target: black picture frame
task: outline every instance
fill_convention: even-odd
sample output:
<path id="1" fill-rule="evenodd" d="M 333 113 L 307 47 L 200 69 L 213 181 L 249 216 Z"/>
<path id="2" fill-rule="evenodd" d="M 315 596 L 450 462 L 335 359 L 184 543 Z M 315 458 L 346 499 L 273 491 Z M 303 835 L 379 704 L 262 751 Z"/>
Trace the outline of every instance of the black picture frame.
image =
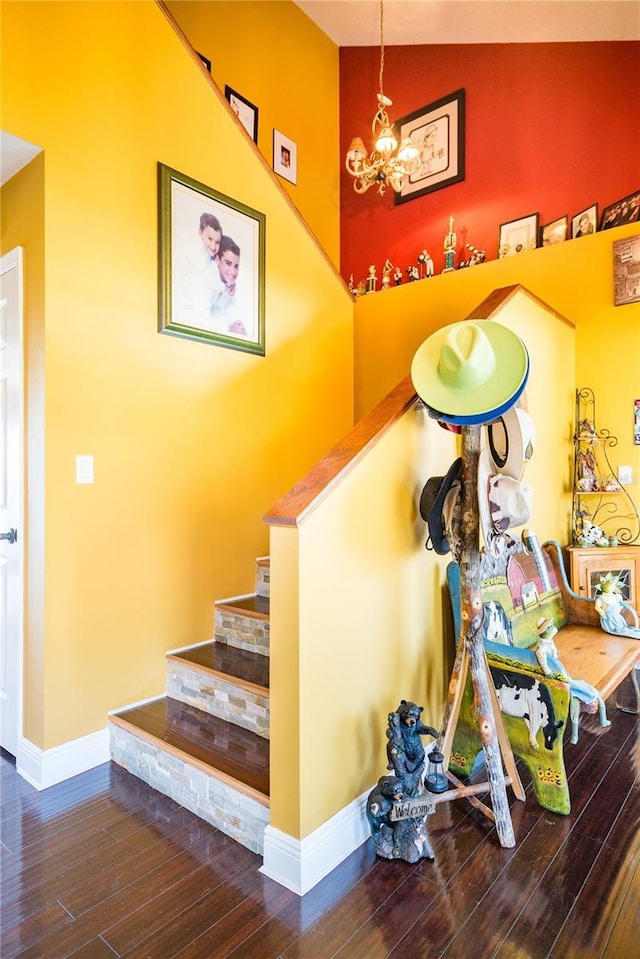
<path id="1" fill-rule="evenodd" d="M 501 224 L 499 229 L 498 252 L 499 258 L 520 254 L 537 248 L 539 236 L 539 213 L 538 212 Z"/>
<path id="2" fill-rule="evenodd" d="M 625 224 L 639 222 L 640 218 L 640 189 L 624 198 L 604 208 L 602 214 L 600 225 L 600 230 L 605 230 Z"/>
<path id="3" fill-rule="evenodd" d="M 598 229 L 598 205 L 595 203 L 576 214 L 572 217 L 571 224 L 571 239 L 578 238 L 595 233 Z"/>
<path id="4" fill-rule="evenodd" d="M 198 51 L 195 52 L 210 75 L 211 73 L 212 64 L 211 60 L 206 57 Z"/>
<path id="5" fill-rule="evenodd" d="M 162 163 L 158 163 L 158 236 L 159 252 L 158 289 L 158 332 L 263 356 L 265 352 L 265 215 Z"/>
<path id="6" fill-rule="evenodd" d="M 400 142 L 408 137 L 420 151 L 420 167 L 407 177 L 400 191 L 394 194 L 394 204 L 401 204 L 462 181 L 465 177 L 465 90 L 462 88 L 405 116 L 395 123 L 395 132 Z"/>
<path id="7" fill-rule="evenodd" d="M 540 227 L 539 246 L 542 247 L 553 245 L 566 240 L 568 235 L 569 219 L 567 214 Z"/>
<path id="8" fill-rule="evenodd" d="M 257 145 L 258 140 L 258 122 L 259 112 L 258 107 L 228 85 L 225 85 L 225 97 L 242 125 Z"/>

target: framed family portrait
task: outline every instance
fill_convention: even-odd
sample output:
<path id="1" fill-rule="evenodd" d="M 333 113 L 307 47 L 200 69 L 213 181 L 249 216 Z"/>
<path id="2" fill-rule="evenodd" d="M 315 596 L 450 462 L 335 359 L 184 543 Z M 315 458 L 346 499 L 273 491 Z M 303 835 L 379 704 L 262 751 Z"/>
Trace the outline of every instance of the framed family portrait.
<path id="1" fill-rule="evenodd" d="M 571 238 L 577 238 L 595 233 L 598 225 L 598 208 L 597 204 L 592 204 L 591 206 L 572 217 L 571 226 Z"/>
<path id="2" fill-rule="evenodd" d="M 264 313 L 265 291 L 265 215 L 163 164 L 158 162 L 159 293 L 159 332 L 263 356 L 265 352 L 265 322 Z"/>
<path id="3" fill-rule="evenodd" d="M 540 246 L 545 247 L 563 241 L 567 239 L 568 223 L 568 215 L 566 215 L 540 227 Z"/>
<path id="4" fill-rule="evenodd" d="M 499 232 L 499 239 L 498 248 L 499 258 L 515 255 L 537 248 L 539 224 L 539 213 L 535 213 L 500 225 Z"/>
<path id="5" fill-rule="evenodd" d="M 257 107 L 240 94 L 227 85 L 225 87 L 225 96 L 233 111 L 253 140 L 257 145 L 258 137 L 258 118 L 259 112 Z"/>
<path id="6" fill-rule="evenodd" d="M 283 177 L 293 184 L 297 185 L 297 147 L 296 143 L 277 130 L 273 129 L 273 169 L 275 173 Z"/>
<path id="7" fill-rule="evenodd" d="M 629 223 L 639 222 L 640 218 L 640 190 L 604 208 L 601 220 L 600 229 L 604 230 Z"/>
<path id="8" fill-rule="evenodd" d="M 465 174 L 465 90 L 461 89 L 407 115 L 395 123 L 396 133 L 400 141 L 409 138 L 419 151 L 419 165 L 416 171 L 409 175 L 400 192 L 394 194 L 394 204 L 400 204 L 464 180 Z"/>

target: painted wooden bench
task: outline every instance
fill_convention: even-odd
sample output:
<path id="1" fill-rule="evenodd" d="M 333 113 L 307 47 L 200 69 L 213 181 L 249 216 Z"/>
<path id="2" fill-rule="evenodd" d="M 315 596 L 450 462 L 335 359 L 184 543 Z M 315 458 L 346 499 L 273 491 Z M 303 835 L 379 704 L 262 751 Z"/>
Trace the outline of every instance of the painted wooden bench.
<path id="1" fill-rule="evenodd" d="M 553 540 L 540 546 L 534 533 L 525 530 L 522 540 L 497 559 L 482 554 L 481 591 L 484 609 L 483 630 L 484 646 L 506 729 L 514 753 L 529 769 L 537 802 L 546 809 L 563 814 L 570 812 L 570 799 L 563 754 L 563 741 L 566 730 L 571 727 L 571 743 L 577 743 L 580 711 L 599 712 L 602 725 L 608 724 L 604 702 L 628 675 L 632 677 L 636 698 L 635 712 L 640 712 L 640 690 L 635 669 L 640 666 L 640 640 L 604 632 L 593 600 L 576 595 L 568 584 L 561 548 Z M 472 777 L 482 759 L 481 743 L 473 715 L 472 690 L 467 683 L 451 750 L 450 769 L 458 778 Z M 534 626 L 541 617 L 549 618 L 559 630 L 554 638 L 558 656 L 548 658 L 546 674 L 533 651 L 538 639 Z M 460 570 L 454 561 L 446 569 L 457 637 L 460 633 Z M 622 613 L 630 626 L 638 626 L 638 616 L 631 606 L 625 605 Z"/>

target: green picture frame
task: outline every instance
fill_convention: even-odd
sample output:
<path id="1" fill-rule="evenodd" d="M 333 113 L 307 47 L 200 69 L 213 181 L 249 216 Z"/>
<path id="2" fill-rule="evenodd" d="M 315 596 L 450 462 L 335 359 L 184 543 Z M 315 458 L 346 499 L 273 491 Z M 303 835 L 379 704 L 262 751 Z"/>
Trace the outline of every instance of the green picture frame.
<path id="1" fill-rule="evenodd" d="M 158 166 L 158 332 L 261 356 L 265 356 L 265 215 L 160 162 Z"/>

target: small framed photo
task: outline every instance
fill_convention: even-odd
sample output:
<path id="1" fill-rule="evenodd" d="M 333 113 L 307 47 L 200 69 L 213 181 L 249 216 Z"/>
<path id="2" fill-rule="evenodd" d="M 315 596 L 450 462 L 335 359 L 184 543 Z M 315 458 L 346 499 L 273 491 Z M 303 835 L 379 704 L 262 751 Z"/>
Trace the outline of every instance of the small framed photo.
<path id="1" fill-rule="evenodd" d="M 273 130 L 273 168 L 274 172 L 294 184 L 297 184 L 297 147 L 296 143 L 277 130 Z"/>
<path id="2" fill-rule="evenodd" d="M 613 241 L 614 287 L 614 305 L 617 306 L 640 302 L 640 235 Z"/>
<path id="3" fill-rule="evenodd" d="M 502 224 L 499 229 L 498 253 L 500 258 L 518 254 L 536 249 L 538 240 L 539 222 L 539 213 L 534 213 L 527 216 Z"/>
<path id="4" fill-rule="evenodd" d="M 576 238 L 597 232 L 598 212 L 598 204 L 594 204 L 572 217 L 571 226 L 571 238 Z"/>
<path id="5" fill-rule="evenodd" d="M 604 208 L 602 215 L 600 226 L 600 230 L 604 230 L 625 224 L 630 223 L 638 222 L 640 218 L 640 190 L 609 206 Z"/>
<path id="6" fill-rule="evenodd" d="M 206 57 L 198 51 L 196 51 L 197 55 L 208 72 L 211 74 L 211 60 Z"/>
<path id="7" fill-rule="evenodd" d="M 265 215 L 163 164 L 158 162 L 159 293 L 159 332 L 263 356 L 265 351 Z"/>
<path id="8" fill-rule="evenodd" d="M 408 176 L 400 192 L 394 194 L 394 204 L 400 204 L 464 180 L 465 176 L 465 89 L 460 89 L 400 119 L 395 125 L 399 140 L 410 139 L 419 151 L 420 164 L 417 170 Z"/>
<path id="9" fill-rule="evenodd" d="M 225 84 L 225 96 L 231 107 L 245 129 L 257 145 L 258 140 L 258 108 L 244 97 L 229 86 Z"/>
<path id="10" fill-rule="evenodd" d="M 565 241 L 567 239 L 568 225 L 568 215 L 566 215 L 540 227 L 540 246 L 544 247 Z"/>

